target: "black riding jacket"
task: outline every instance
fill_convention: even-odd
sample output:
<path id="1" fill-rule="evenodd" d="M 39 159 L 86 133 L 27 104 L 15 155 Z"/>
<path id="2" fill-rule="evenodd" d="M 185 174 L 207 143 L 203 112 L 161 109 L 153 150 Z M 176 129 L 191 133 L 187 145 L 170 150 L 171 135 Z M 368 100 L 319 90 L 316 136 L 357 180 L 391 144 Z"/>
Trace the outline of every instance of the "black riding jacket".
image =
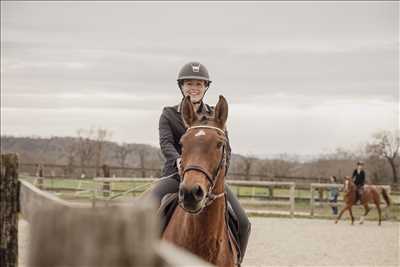
<path id="1" fill-rule="evenodd" d="M 354 184 L 358 187 L 363 186 L 365 183 L 365 175 L 366 177 L 364 170 L 361 170 L 359 174 L 356 168 L 353 172 L 352 179 L 353 177 Z"/>
<path id="2" fill-rule="evenodd" d="M 159 137 L 160 145 L 162 153 L 166 160 L 164 166 L 162 173 L 162 177 L 178 172 L 176 162 L 177 158 L 181 157 L 181 146 L 179 143 L 182 136 L 186 131 L 185 125 L 181 116 L 181 104 L 169 107 L 164 107 L 163 111 L 160 117 L 159 126 Z M 198 114 L 206 114 L 211 115 L 214 108 L 206 104 L 202 103 L 197 111 Z M 226 129 L 225 131 L 227 139 L 226 149 L 227 157 L 226 163 L 228 169 L 229 165 L 231 156 L 231 149 L 228 136 Z"/>

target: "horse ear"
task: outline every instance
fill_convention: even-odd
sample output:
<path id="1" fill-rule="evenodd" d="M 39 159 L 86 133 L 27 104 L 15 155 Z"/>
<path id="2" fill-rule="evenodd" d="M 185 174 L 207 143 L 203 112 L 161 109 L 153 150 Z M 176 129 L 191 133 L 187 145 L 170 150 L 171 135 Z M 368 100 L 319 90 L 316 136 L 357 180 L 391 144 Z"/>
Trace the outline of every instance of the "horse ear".
<path id="1" fill-rule="evenodd" d="M 224 129 L 225 128 L 225 124 L 227 120 L 228 114 L 228 104 L 225 98 L 221 95 L 219 96 L 219 100 L 215 108 L 215 120 L 218 126 L 222 129 Z"/>
<path id="2" fill-rule="evenodd" d="M 186 127 L 189 127 L 193 125 L 197 118 L 196 113 L 195 115 L 194 107 L 190 99 L 190 96 L 186 96 L 183 101 L 182 106 L 182 117 L 184 124 L 185 122 Z"/>

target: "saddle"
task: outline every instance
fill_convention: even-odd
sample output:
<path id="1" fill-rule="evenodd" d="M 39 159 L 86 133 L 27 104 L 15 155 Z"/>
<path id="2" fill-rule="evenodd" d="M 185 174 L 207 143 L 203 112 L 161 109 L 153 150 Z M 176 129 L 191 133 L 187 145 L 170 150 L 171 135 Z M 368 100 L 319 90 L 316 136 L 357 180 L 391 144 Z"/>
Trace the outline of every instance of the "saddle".
<path id="1" fill-rule="evenodd" d="M 228 228 L 229 237 L 231 249 L 236 249 L 238 258 L 238 263 L 242 254 L 240 250 L 239 241 L 239 223 L 238 218 L 229 202 L 227 200 L 226 207 L 227 207 L 225 217 Z M 178 193 L 169 193 L 163 197 L 160 207 L 158 211 L 158 215 L 160 219 L 161 234 L 164 232 L 174 212 L 178 205 Z"/>

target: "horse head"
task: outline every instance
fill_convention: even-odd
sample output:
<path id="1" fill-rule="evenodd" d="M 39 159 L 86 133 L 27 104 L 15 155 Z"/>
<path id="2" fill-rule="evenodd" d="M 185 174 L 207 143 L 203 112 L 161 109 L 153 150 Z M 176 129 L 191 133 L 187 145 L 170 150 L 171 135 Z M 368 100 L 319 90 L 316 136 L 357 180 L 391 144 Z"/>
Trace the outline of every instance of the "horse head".
<path id="1" fill-rule="evenodd" d="M 345 176 L 344 179 L 344 192 L 347 193 L 351 191 L 352 191 L 352 190 L 354 186 L 354 184 L 352 180 L 352 177 L 348 176 Z"/>
<path id="2" fill-rule="evenodd" d="M 180 141 L 182 148 L 180 171 L 181 175 L 181 182 L 179 188 L 179 204 L 185 210 L 191 213 L 200 213 L 204 208 L 212 203 L 217 198 L 224 196 L 224 180 L 226 169 L 226 135 L 224 130 L 228 114 L 228 104 L 224 97 L 220 96 L 212 116 L 198 116 L 191 101 L 189 95 L 183 100 L 182 109 L 182 117 L 187 129 L 186 133 L 182 137 Z"/>

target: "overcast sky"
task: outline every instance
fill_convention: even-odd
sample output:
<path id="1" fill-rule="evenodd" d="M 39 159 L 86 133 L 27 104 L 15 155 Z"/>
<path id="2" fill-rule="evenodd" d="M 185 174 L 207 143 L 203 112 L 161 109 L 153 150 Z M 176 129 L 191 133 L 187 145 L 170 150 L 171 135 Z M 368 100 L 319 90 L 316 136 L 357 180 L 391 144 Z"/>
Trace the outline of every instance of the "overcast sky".
<path id="1" fill-rule="evenodd" d="M 158 123 L 162 107 L 178 103 L 181 97 L 176 84 L 176 76 L 180 67 L 188 61 L 199 61 L 208 67 L 213 83 L 204 100 L 214 106 L 220 93 L 227 98 L 229 105 L 228 128 L 234 153 L 265 155 L 282 153 L 315 154 L 332 151 L 338 147 L 350 148 L 370 139 L 372 133 L 380 129 L 399 128 L 399 2 L 313 2 L 186 2 L 27 2 L 1 1 L 1 133 L 20 136 L 32 135 L 49 136 L 75 136 L 78 128 L 103 127 L 113 131 L 112 140 L 158 145 Z"/>

